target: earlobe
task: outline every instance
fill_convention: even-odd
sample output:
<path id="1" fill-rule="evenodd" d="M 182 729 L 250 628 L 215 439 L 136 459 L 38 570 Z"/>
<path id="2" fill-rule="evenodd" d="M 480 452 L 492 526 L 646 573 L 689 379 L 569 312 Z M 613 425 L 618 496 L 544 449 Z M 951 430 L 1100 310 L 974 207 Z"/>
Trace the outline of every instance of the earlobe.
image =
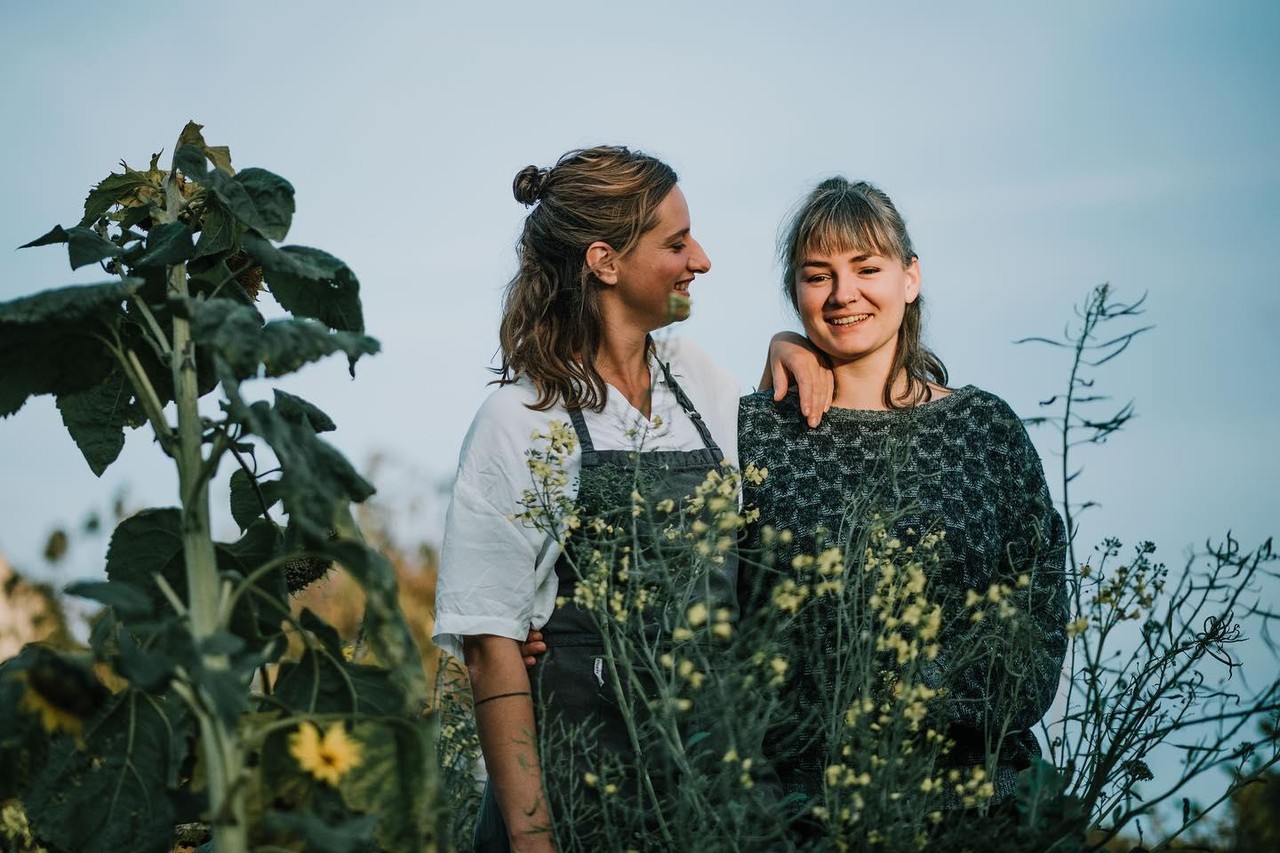
<path id="1" fill-rule="evenodd" d="M 602 241 L 596 241 L 587 247 L 585 261 L 588 268 L 599 282 L 606 285 L 616 285 L 618 279 L 617 258 L 616 254 L 608 244 Z"/>

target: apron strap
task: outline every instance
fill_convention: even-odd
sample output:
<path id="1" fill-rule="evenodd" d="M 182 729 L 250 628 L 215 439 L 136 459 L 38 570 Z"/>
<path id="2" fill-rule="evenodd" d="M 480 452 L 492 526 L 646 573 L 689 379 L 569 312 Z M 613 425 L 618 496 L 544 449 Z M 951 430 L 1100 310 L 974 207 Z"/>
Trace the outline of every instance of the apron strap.
<path id="1" fill-rule="evenodd" d="M 664 378 L 678 403 L 689 418 L 707 449 L 713 452 L 717 458 L 723 458 L 723 454 L 711 435 L 710 431 L 691 400 L 676 381 L 667 362 L 658 361 Z M 595 450 L 587 424 L 580 408 L 569 409 L 569 414 L 583 454 L 583 463 L 588 465 L 588 459 L 594 457 Z"/>
<path id="2" fill-rule="evenodd" d="M 707 448 L 715 453 L 719 459 L 724 457 L 711 435 L 710 431 L 693 404 L 681 387 L 675 380 L 668 363 L 659 362 L 665 381 L 671 389 L 677 401 L 691 420 Z"/>
<path id="3" fill-rule="evenodd" d="M 595 452 L 590 433 L 587 427 L 584 417 L 580 408 L 569 409 L 569 413 L 573 427 L 577 436 L 579 444 L 585 459 L 585 454 Z"/>

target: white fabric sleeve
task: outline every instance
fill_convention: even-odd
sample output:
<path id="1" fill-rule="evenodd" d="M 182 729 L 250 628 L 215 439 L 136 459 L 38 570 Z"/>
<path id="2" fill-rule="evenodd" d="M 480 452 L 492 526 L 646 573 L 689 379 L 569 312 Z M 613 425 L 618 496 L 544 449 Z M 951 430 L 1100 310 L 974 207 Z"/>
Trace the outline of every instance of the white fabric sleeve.
<path id="1" fill-rule="evenodd" d="M 545 622 L 556 593 L 554 566 L 560 547 L 547 533 L 510 517 L 521 511 L 520 499 L 533 484 L 526 460 L 532 433 L 553 418 L 546 412 L 532 412 L 524 406 L 528 392 L 510 385 L 497 390 L 482 406 L 465 438 L 447 518 L 439 565 L 433 638 L 438 646 L 458 658 L 462 656 L 461 637 L 486 633 L 523 641 L 532 625 Z"/>

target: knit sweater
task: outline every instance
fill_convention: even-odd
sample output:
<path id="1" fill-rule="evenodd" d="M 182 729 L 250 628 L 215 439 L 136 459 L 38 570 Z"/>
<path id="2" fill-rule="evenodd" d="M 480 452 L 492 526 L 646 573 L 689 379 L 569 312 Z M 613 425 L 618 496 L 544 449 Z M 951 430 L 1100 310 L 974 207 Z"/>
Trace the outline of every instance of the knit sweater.
<path id="1" fill-rule="evenodd" d="M 744 486 L 744 505 L 760 509 L 760 521 L 747 532 L 744 554 L 759 550 L 765 525 L 794 533 L 789 544 L 777 544 L 772 567 L 742 568 L 740 590 L 745 616 L 769 604 L 769 591 L 790 573 L 795 556 L 818 553 L 824 545 L 856 543 L 872 508 L 888 517 L 891 535 L 907 543 L 918 542 L 923 533 L 942 531 L 940 560 L 927 579 L 928 599 L 944 606 L 938 666 L 980 647 L 984 660 L 957 667 L 945 677 L 950 691 L 939 701 L 941 724 L 957 745 L 942 761 L 953 768 L 981 764 L 990 729 L 1008 725 L 994 781 L 996 802 L 1011 794 L 1016 773 L 1040 750 L 1030 730 L 1045 714 L 1056 692 L 1066 648 L 1065 536 L 1062 521 L 1052 504 L 1039 458 L 1019 418 L 1003 400 L 971 385 L 909 410 L 829 410 L 818 429 L 807 427 L 794 393 L 778 404 L 766 392 L 747 395 L 740 403 L 739 435 L 742 465 L 769 469 L 764 482 Z M 811 797 L 820 794 L 824 767 L 834 760 L 811 713 L 825 686 L 814 682 L 833 679 L 831 662 L 796 666 L 792 728 L 801 731 L 790 747 L 772 757 L 785 789 Z M 1008 600 L 1032 621 L 1034 641 L 1001 642 L 999 619 L 980 626 L 966 619 L 965 601 L 969 589 L 985 594 L 994 583 L 1013 590 Z M 839 656 L 821 608 L 810 610 L 805 630 L 818 637 L 830 660 Z"/>

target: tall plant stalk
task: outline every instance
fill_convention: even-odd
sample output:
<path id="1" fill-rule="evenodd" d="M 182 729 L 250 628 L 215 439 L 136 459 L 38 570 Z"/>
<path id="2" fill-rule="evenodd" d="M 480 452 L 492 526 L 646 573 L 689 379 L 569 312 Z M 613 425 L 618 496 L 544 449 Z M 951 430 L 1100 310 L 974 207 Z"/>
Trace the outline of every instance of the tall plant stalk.
<path id="1" fill-rule="evenodd" d="M 241 383 L 287 374 L 334 352 L 354 361 L 377 351 L 378 343 L 364 334 L 358 282 L 346 264 L 317 248 L 273 245 L 286 236 L 294 210 L 292 185 L 264 169 L 232 169 L 229 149 L 205 143 L 200 126 L 190 123 L 179 137 L 171 167 L 113 173 L 89 193 L 80 225 L 55 229 L 28 245 L 67 244 L 72 267 L 101 262 L 119 281 L 56 289 L 0 305 L 0 416 L 11 414 L 31 395 L 54 394 L 69 431 L 96 474 L 117 460 L 126 429 L 148 423 L 177 471 L 178 507 L 145 510 L 122 521 L 111 537 L 104 582 L 77 583 L 67 590 L 107 606 L 91 637 L 91 654 L 120 676 L 125 686 L 110 694 L 80 661 L 33 646 L 0 665 L 0 713 L 19 724 L 0 744 L 0 765 L 43 765 L 31 780 L 0 784 L 0 799 L 19 798 L 40 837 L 59 850 L 169 850 L 176 823 L 205 822 L 215 850 L 241 853 L 262 842 L 334 851 L 357 844 L 418 851 L 442 839 L 430 762 L 431 721 L 421 715 L 426 693 L 420 659 L 396 601 L 395 572 L 385 557 L 365 545 L 349 509 L 374 490 L 320 434 L 335 426 L 318 406 L 277 389 L 273 402 L 245 402 Z M 308 610 L 295 618 L 287 597 L 328 571 L 338 562 L 366 589 L 365 637 L 376 660 L 348 660 L 336 631 Z M 236 463 L 229 504 L 242 536 L 235 542 L 214 542 L 211 526 L 211 483 L 229 449 Z M 286 627 L 308 637 L 300 661 L 283 660 Z M 267 322 L 254 304 L 268 292 L 288 316 Z M 201 415 L 201 400 L 220 390 L 219 414 Z M 78 684 L 73 699 L 59 692 L 50 671 Z M 275 672 L 260 695 L 250 689 L 256 673 Z M 257 453 L 272 453 L 279 466 L 260 472 Z M 49 706 L 60 710 L 36 717 L 24 710 Z"/>

